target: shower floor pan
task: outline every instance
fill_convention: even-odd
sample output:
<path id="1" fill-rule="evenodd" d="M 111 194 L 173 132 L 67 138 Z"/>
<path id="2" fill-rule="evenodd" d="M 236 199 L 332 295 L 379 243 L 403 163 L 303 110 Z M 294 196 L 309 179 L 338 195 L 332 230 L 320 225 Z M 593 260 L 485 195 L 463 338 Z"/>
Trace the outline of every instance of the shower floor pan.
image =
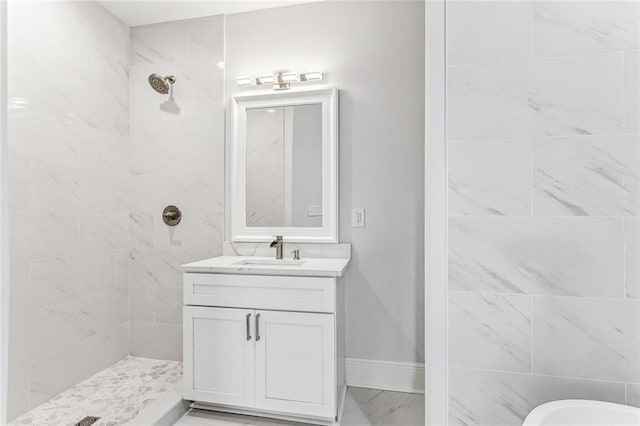
<path id="1" fill-rule="evenodd" d="M 91 426 L 132 425 L 157 426 L 171 425 L 189 408 L 182 400 L 182 362 L 155 360 L 136 357 L 128 357 L 65 391 L 48 401 L 12 421 L 10 426 L 22 425 L 73 426 L 88 416 L 101 417 Z"/>

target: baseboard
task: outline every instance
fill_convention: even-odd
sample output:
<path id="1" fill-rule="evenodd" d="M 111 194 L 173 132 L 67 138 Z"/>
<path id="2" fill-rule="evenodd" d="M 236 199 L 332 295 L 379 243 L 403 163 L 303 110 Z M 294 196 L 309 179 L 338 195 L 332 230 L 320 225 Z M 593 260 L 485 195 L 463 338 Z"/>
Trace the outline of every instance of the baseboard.
<path id="1" fill-rule="evenodd" d="M 346 381 L 348 386 L 369 388 L 394 391 L 424 394 L 425 388 L 425 371 L 424 364 L 417 363 L 398 362 L 345 358 L 345 369 Z"/>

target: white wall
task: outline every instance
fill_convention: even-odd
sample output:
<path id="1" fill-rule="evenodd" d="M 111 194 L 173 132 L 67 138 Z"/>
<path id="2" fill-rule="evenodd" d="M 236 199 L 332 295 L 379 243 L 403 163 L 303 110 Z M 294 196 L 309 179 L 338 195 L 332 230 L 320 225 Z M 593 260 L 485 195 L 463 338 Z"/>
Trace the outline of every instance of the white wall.
<path id="1" fill-rule="evenodd" d="M 449 1 L 447 5 L 449 201 L 449 419 L 451 425 L 494 424 L 517 426 L 534 406 L 553 399 L 584 398 L 639 405 L 640 375 L 640 283 L 638 254 L 640 202 L 640 141 L 638 107 L 639 94 L 640 2 L 459 2 Z"/>
<path id="2" fill-rule="evenodd" d="M 131 179 L 131 290 L 130 313 L 131 325 L 130 350 L 132 355 L 163 359 L 182 359 L 182 274 L 178 265 L 222 254 L 224 187 L 224 140 L 223 71 L 220 66 L 223 59 L 223 16 L 216 16 L 131 28 L 130 102 L 130 134 L 132 150 Z M 152 73 L 176 76 L 172 100 L 151 90 L 146 77 Z M 162 209 L 171 204 L 178 206 L 184 214 L 181 223 L 175 227 L 165 225 L 161 217 Z"/>
<path id="3" fill-rule="evenodd" d="M 128 153 L 128 28 L 97 4 L 88 2 L 16 2 L 9 2 L 8 88 L 10 100 L 9 121 L 11 304 L 9 362 L 9 419 L 13 418 L 127 355 L 128 312 Z"/>
<path id="4" fill-rule="evenodd" d="M 226 17 L 226 99 L 239 92 L 234 79 L 242 75 L 257 75 L 282 70 L 306 71 L 319 69 L 325 71 L 328 83 L 340 87 L 340 165 L 341 241 L 353 243 L 353 260 L 347 276 L 347 356 L 360 359 L 417 362 L 423 362 L 423 240 L 424 60 L 424 4 L 417 2 L 323 2 L 231 15 Z M 359 229 L 350 228 L 350 211 L 353 206 L 367 208 L 367 227 Z"/>

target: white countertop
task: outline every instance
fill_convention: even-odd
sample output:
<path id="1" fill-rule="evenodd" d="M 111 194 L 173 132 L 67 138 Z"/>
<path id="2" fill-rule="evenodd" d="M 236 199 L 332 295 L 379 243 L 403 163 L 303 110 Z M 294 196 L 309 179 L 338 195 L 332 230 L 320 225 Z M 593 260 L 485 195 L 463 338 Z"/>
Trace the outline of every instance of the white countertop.
<path id="1" fill-rule="evenodd" d="M 298 261 L 294 261 L 290 259 L 285 259 L 278 261 L 272 257 L 236 256 L 220 256 L 183 265 L 182 268 L 185 272 L 208 273 L 244 274 L 265 275 L 311 276 L 335 277 L 342 276 L 350 262 L 350 258 L 304 258 Z M 260 264 L 262 262 L 269 264 Z"/>

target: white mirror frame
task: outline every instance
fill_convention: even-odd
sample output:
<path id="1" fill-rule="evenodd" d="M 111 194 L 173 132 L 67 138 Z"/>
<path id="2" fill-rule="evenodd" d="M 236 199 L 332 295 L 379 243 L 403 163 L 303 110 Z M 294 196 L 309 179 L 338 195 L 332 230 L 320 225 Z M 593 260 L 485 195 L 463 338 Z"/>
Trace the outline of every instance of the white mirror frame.
<path id="1" fill-rule="evenodd" d="M 310 88 L 298 88 L 280 92 L 266 91 L 256 92 L 234 96 L 233 101 L 233 116 L 232 145 L 230 151 L 230 162 L 231 240 L 241 242 L 263 242 L 272 241 L 274 235 L 282 235 L 287 242 L 336 243 L 339 241 L 338 232 L 339 215 L 338 204 L 338 89 L 334 87 Z M 247 227 L 246 220 L 246 134 L 247 110 L 250 109 L 304 105 L 309 104 L 322 104 L 322 227 Z"/>

